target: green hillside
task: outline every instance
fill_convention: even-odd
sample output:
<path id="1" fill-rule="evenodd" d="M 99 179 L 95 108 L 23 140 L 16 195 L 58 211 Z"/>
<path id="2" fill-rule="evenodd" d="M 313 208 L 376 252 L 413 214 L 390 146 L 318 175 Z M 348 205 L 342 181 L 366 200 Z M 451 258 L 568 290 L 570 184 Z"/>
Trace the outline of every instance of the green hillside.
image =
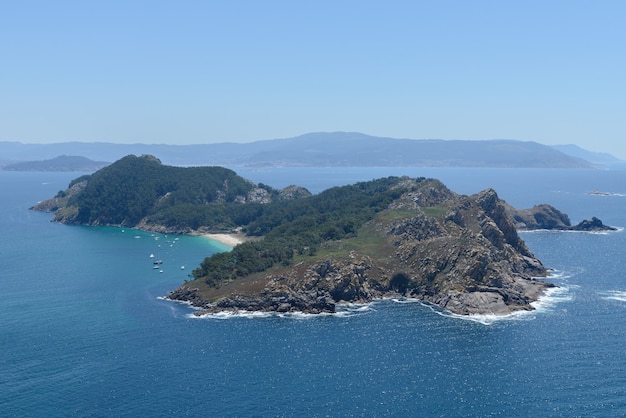
<path id="1" fill-rule="evenodd" d="M 220 167 L 190 167 L 186 168 L 163 165 L 156 157 L 130 155 L 90 175 L 81 177 L 73 181 L 68 190 L 59 192 L 56 198 L 55 221 L 72 224 L 162 227 L 175 231 L 183 231 L 200 227 L 215 228 L 228 228 L 241 224 L 248 217 L 257 215 L 263 202 L 278 198 L 280 192 L 264 185 L 258 186 L 239 176 L 234 171 Z"/>

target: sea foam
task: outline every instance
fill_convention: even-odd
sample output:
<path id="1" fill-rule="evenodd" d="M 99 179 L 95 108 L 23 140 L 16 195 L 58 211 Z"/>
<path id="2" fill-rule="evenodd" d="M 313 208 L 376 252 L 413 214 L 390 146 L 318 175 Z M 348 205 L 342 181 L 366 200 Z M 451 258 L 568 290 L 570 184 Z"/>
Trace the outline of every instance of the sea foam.
<path id="1" fill-rule="evenodd" d="M 199 315 L 192 313 L 185 315 L 189 318 L 199 319 L 215 319 L 220 320 L 240 318 L 254 319 L 273 318 L 285 318 L 298 320 L 325 317 L 337 317 L 339 318 L 360 315 L 375 311 L 372 306 L 375 302 L 364 304 L 345 303 L 337 305 L 337 311 L 333 313 L 325 312 L 315 314 L 295 311 L 295 312 L 266 312 L 239 310 L 240 311 L 225 311 L 213 313 L 208 313 Z"/>
<path id="2" fill-rule="evenodd" d="M 622 302 L 626 302 L 626 291 L 620 290 L 609 290 L 611 291 L 602 292 L 602 298 L 606 300 L 613 300 Z"/>

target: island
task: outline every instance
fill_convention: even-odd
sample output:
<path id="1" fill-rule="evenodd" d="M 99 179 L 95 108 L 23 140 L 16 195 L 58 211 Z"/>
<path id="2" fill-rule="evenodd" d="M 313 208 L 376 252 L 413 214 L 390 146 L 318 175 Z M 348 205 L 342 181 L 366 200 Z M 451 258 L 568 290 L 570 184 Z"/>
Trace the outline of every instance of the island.
<path id="1" fill-rule="evenodd" d="M 104 167 L 110 163 L 99 161 L 94 161 L 84 157 L 62 155 L 51 159 L 38 161 L 27 161 L 6 165 L 1 169 L 8 171 L 47 171 L 51 172 L 62 171 L 66 172 L 70 171 L 95 171 Z"/>
<path id="2" fill-rule="evenodd" d="M 35 205 L 33 209 L 54 212 L 54 221 L 70 224 L 95 225 L 115 225 L 165 232 L 190 233 L 238 231 L 245 239 L 231 250 L 205 258 L 185 282 L 166 296 L 172 300 L 186 302 L 198 308 L 197 315 L 227 311 L 301 312 L 316 314 L 335 311 L 340 303 L 363 303 L 385 297 L 417 298 L 457 314 L 508 314 L 515 311 L 533 309 L 532 304 L 554 284 L 543 280 L 550 272 L 528 248 L 517 232 L 522 224 L 528 229 L 545 227 L 571 229 L 566 215 L 548 205 L 518 211 L 499 198 L 495 190 L 489 189 L 470 196 L 456 194 L 438 180 L 429 178 L 389 177 L 329 189 L 315 195 L 296 185 L 279 190 L 263 184 L 255 184 L 222 167 L 175 167 L 163 165 L 156 157 L 130 155 L 90 175 L 80 177 L 53 198 Z M 593 220 L 586 230 L 609 227 Z"/>

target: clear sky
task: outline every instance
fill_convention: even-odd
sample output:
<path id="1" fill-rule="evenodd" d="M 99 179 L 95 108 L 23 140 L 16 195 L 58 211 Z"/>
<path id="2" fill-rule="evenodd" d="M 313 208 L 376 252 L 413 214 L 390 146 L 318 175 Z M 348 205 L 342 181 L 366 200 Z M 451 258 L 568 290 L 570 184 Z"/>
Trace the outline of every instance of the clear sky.
<path id="1" fill-rule="evenodd" d="M 626 1 L 527 0 L 347 1 L 338 0 L 106 1 L 0 1 L 0 141 L 42 143 L 67 141 L 177 144 L 248 141 L 289 137 L 316 131 L 356 131 L 379 136 L 421 139 L 519 139 L 551 144 L 574 143 L 590 150 L 609 152 L 626 160 Z"/>

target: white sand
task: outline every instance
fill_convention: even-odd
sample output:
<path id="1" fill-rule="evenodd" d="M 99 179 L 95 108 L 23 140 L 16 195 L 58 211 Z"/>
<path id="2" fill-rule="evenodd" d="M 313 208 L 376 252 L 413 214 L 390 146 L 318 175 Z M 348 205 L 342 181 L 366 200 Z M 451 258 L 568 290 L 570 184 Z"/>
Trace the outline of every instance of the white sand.
<path id="1" fill-rule="evenodd" d="M 234 247 L 239 244 L 245 242 L 243 235 L 239 234 L 214 233 L 206 233 L 201 235 L 229 246 Z"/>

